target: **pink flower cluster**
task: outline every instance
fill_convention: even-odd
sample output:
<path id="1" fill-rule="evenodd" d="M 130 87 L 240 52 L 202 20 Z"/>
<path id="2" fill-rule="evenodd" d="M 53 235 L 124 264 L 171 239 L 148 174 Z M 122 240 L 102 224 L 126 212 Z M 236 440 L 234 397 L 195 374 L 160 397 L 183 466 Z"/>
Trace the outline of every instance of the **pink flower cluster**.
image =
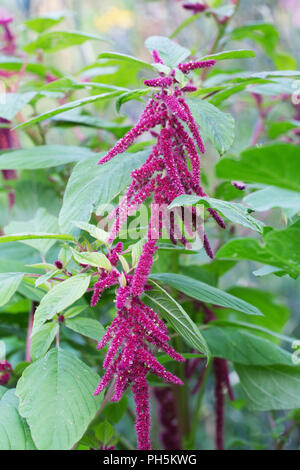
<path id="1" fill-rule="evenodd" d="M 179 430 L 178 424 L 178 420 L 176 414 L 176 408 L 174 400 L 173 390 L 169 387 L 158 387 L 154 389 L 154 395 L 157 400 L 158 404 L 159 419 L 162 431 L 161 430 L 160 436 L 163 446 L 164 450 L 182 450 L 182 445 Z"/>
<path id="2" fill-rule="evenodd" d="M 6 360 L 2 360 L 1 362 L 0 360 L 0 385 L 5 385 L 9 382 L 11 374 L 12 368 L 11 364 Z"/>
<path id="3" fill-rule="evenodd" d="M 1 7 L 0 10 L 0 25 L 2 26 L 3 30 L 2 40 L 4 44 L 2 48 L 1 47 L 1 52 L 8 55 L 12 55 L 15 53 L 16 49 L 16 40 L 15 36 L 12 32 L 9 25 L 13 21 L 13 17 L 5 8 Z"/>

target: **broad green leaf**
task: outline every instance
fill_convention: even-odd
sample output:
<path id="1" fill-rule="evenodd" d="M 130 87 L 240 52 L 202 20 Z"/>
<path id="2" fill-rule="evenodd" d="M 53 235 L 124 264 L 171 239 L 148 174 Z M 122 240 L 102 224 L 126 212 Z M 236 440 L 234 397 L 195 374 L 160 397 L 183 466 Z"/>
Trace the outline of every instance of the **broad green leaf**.
<path id="1" fill-rule="evenodd" d="M 262 313 L 255 307 L 250 304 L 219 289 L 187 276 L 170 273 L 161 273 L 157 274 L 152 274 L 149 278 L 165 283 L 191 297 L 200 301 L 229 308 L 251 315 L 262 315 Z"/>
<path id="2" fill-rule="evenodd" d="M 217 60 L 234 59 L 253 58 L 256 56 L 254 51 L 250 50 L 242 49 L 238 49 L 240 50 L 235 50 L 219 52 L 220 53 L 211 54 L 201 58 L 201 60 L 212 60 L 210 59 Z"/>
<path id="3" fill-rule="evenodd" d="M 235 239 L 230 241 L 219 249 L 216 255 L 217 258 L 231 259 L 236 260 L 251 260 L 279 268 L 293 277 L 300 276 L 300 250 L 299 246 L 300 228 L 300 224 L 297 223 L 284 230 L 278 231 L 274 230 L 268 231 L 264 237 L 264 245 L 261 245 L 257 239 L 247 238 Z"/>
<path id="4" fill-rule="evenodd" d="M 32 335 L 32 341 L 30 351 L 31 356 L 34 361 L 45 355 L 52 343 L 56 335 L 59 330 L 59 326 L 57 322 L 48 322 L 41 327 L 36 333 Z"/>
<path id="5" fill-rule="evenodd" d="M 251 193 L 244 198 L 244 202 L 254 209 L 256 211 L 266 211 L 276 207 L 279 207 L 285 209 L 292 209 L 296 212 L 300 211 L 300 192 L 291 191 L 284 189 L 276 187 L 271 186 Z"/>
<path id="6" fill-rule="evenodd" d="M 52 319 L 56 314 L 61 312 L 82 297 L 88 288 L 90 280 L 90 276 L 83 274 L 79 274 L 69 278 L 66 280 L 55 285 L 43 298 L 35 313 L 33 328 L 33 334 L 35 334 L 46 321 Z"/>
<path id="7" fill-rule="evenodd" d="M 300 158 L 299 147 L 288 143 L 277 143 L 269 145 L 251 148 L 242 152 L 240 159 L 236 160 L 229 158 L 224 158 L 217 164 L 216 171 L 218 177 L 233 180 L 239 180 L 249 183 L 261 183 L 300 192 L 300 180 L 294 176 L 300 173 Z"/>
<path id="8" fill-rule="evenodd" d="M 20 415 L 18 409 L 18 398 L 16 397 L 14 389 L 7 390 L 3 387 L 0 387 L 0 450 L 34 450 L 35 446 L 32 440 L 29 427 L 25 420 Z"/>
<path id="9" fill-rule="evenodd" d="M 72 330 L 82 335 L 93 339 L 98 342 L 99 342 L 106 332 L 100 322 L 94 319 L 83 317 L 75 317 L 73 318 L 67 318 L 65 321 L 65 325 Z"/>
<path id="10" fill-rule="evenodd" d="M 279 34 L 275 26 L 268 23 L 259 22 L 257 23 L 250 23 L 236 28 L 231 31 L 230 35 L 232 40 L 236 40 L 239 41 L 245 38 L 249 38 L 261 45 L 270 56 L 273 56 L 274 53 L 279 41 Z"/>
<path id="11" fill-rule="evenodd" d="M 109 203 L 122 191 L 126 188 L 130 181 L 130 175 L 133 170 L 140 167 L 145 161 L 149 155 L 149 151 L 144 151 L 133 154 L 125 153 L 117 156 L 108 163 L 101 165 L 97 164 L 101 155 L 89 159 L 76 165 L 68 182 L 64 196 L 63 205 L 59 217 L 59 221 L 61 229 L 69 233 L 76 233 L 72 221 L 85 222 L 89 222 L 92 211 L 97 207 Z"/>
<path id="12" fill-rule="evenodd" d="M 1 307 L 7 303 L 11 298 L 17 290 L 23 278 L 24 274 L 22 273 L 2 273 L 4 274 L 0 274 L 0 307 Z"/>
<path id="13" fill-rule="evenodd" d="M 105 244 L 107 243 L 109 237 L 109 233 L 94 225 L 84 222 L 73 222 L 75 226 L 79 228 L 84 231 L 88 232 L 92 237 L 100 241 Z"/>
<path id="14" fill-rule="evenodd" d="M 98 375 L 72 353 L 54 348 L 42 358 L 27 367 L 18 383 L 16 392 L 20 401 L 19 409 L 21 414 L 28 422 L 34 442 L 39 450 L 69 450 L 81 438 L 90 422 L 94 417 L 99 407 L 102 397 L 94 397 L 93 392 L 99 380 Z"/>
<path id="15" fill-rule="evenodd" d="M 142 60 L 129 55 L 120 53 L 112 52 L 102 52 L 98 57 L 98 59 L 113 59 L 113 60 L 126 62 L 131 65 L 135 65 L 139 67 L 140 68 L 148 68 L 153 69 L 153 66 L 146 62 Z"/>
<path id="16" fill-rule="evenodd" d="M 239 376 L 244 396 L 248 407 L 252 410 L 266 411 L 269 410 L 283 410 L 296 408 L 300 408 L 300 367 L 276 366 L 247 366 L 239 364 L 235 364 L 235 369 Z"/>
<path id="17" fill-rule="evenodd" d="M 280 333 L 288 320 L 290 312 L 288 308 L 278 300 L 274 293 L 263 291 L 255 288 L 235 286 L 228 290 L 229 293 L 255 306 L 262 312 L 264 316 L 249 316 L 247 319 L 247 323 L 266 328 L 274 332 Z M 226 309 L 219 309 L 215 311 L 218 320 L 228 320 L 236 322 L 243 322 L 245 318 L 243 314 Z"/>
<path id="18" fill-rule="evenodd" d="M 79 263 L 96 267 L 103 268 L 108 271 L 112 271 L 112 266 L 110 262 L 106 256 L 102 253 L 96 252 L 76 252 L 78 251 L 72 249 L 73 258 Z"/>
<path id="19" fill-rule="evenodd" d="M 45 255 L 48 251 L 55 243 L 56 234 L 59 232 L 58 221 L 56 217 L 48 213 L 45 208 L 39 208 L 35 216 L 32 220 L 22 221 L 11 221 L 4 229 L 5 234 L 11 237 L 18 237 L 18 233 L 20 238 L 8 238 L 7 241 L 19 240 L 28 245 L 36 249 Z M 53 237 L 48 237 L 48 240 L 44 239 L 46 237 L 40 235 L 49 233 Z M 0 242 L 3 241 L 3 237 L 0 237 Z M 27 238 L 25 234 L 29 234 Z M 35 241 L 40 238 L 42 240 Z"/>
<path id="20" fill-rule="evenodd" d="M 105 101 L 117 97 L 124 92 L 122 91 L 115 91 L 113 92 L 103 93 L 98 95 L 94 95 L 84 98 L 69 102 L 47 112 L 41 114 L 17 126 L 16 125 L 16 129 L 24 128 L 37 123 L 44 120 L 52 118 L 52 117 L 70 110 L 92 103 L 99 101 Z"/>
<path id="21" fill-rule="evenodd" d="M 58 51 L 72 46 L 76 46 L 80 45 L 89 40 L 106 41 L 103 37 L 91 34 L 84 33 L 80 33 L 76 31 L 53 31 L 40 34 L 36 40 L 26 45 L 24 49 L 26 53 L 34 53 L 41 48 L 44 52 L 53 53 Z"/>
<path id="22" fill-rule="evenodd" d="M 203 203 L 206 207 L 210 207 L 216 210 L 232 222 L 239 224 L 250 229 L 258 232 L 262 232 L 263 227 L 263 223 L 248 214 L 253 211 L 241 204 L 221 200 L 208 197 L 202 197 L 186 195 L 182 195 L 173 200 L 169 207 L 170 209 L 174 207 L 185 206 L 194 206 L 199 205 Z"/>
<path id="23" fill-rule="evenodd" d="M 151 281 L 154 287 L 152 290 L 143 295 L 150 300 L 160 311 L 161 313 L 179 335 L 184 339 L 186 343 L 200 352 L 203 352 L 209 360 L 210 352 L 205 340 L 201 334 L 198 328 L 178 302 L 173 299 L 170 294 L 161 287 L 155 282 Z"/>
<path id="24" fill-rule="evenodd" d="M 25 21 L 25 25 L 30 29 L 38 33 L 42 33 L 46 30 L 60 23 L 64 18 L 65 14 L 62 12 L 53 12 L 55 13 L 45 15 L 40 17 L 32 18 L 28 19 L 30 20 Z"/>
<path id="25" fill-rule="evenodd" d="M 145 45 L 150 52 L 156 50 L 166 66 L 174 67 L 188 58 L 190 54 L 189 50 L 181 46 L 175 42 L 166 37 L 160 36 L 151 36 L 145 41 Z"/>
<path id="26" fill-rule="evenodd" d="M 287 133 L 292 130 L 295 129 L 299 129 L 300 127 L 300 121 L 292 120 L 288 121 L 269 121 L 266 123 L 268 128 L 268 137 L 271 139 L 275 139 L 280 136 Z"/>
<path id="27" fill-rule="evenodd" d="M 235 125 L 233 117 L 229 114 L 221 111 L 212 104 L 198 98 L 188 98 L 187 102 L 196 121 L 200 128 L 200 132 L 204 138 L 208 138 L 216 148 L 221 155 L 225 153 L 231 146 L 233 142 Z"/>
<path id="28" fill-rule="evenodd" d="M 22 149 L 0 154 L 0 169 L 13 169 L 20 170 L 27 169 L 31 170 L 52 167 L 79 161 L 84 160 L 94 155 L 88 148 L 62 145 L 46 145 L 42 146 L 38 146 L 28 149 Z"/>
<path id="29" fill-rule="evenodd" d="M 36 92 L 27 92 L 23 93 L 0 93 L 0 117 L 9 121 L 13 119 L 19 111 L 35 97 Z"/>
<path id="30" fill-rule="evenodd" d="M 222 358 L 245 365 L 257 365 L 264 366 L 277 364 L 282 365 L 293 366 L 292 355 L 275 344 L 244 329 L 237 327 L 232 327 L 224 326 L 212 326 L 202 331 L 204 337 L 213 356 Z"/>

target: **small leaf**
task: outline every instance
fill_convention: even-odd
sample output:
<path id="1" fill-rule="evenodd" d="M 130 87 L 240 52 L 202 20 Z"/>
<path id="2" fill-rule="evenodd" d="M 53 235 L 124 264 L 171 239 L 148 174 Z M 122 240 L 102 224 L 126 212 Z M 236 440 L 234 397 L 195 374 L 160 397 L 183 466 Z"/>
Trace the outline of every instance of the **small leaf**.
<path id="1" fill-rule="evenodd" d="M 39 330 L 42 325 L 48 320 L 52 319 L 57 313 L 59 313 L 71 305 L 83 296 L 89 286 L 90 276 L 83 274 L 79 274 L 70 278 L 54 286 L 43 298 L 34 315 L 33 333 Z"/>
<path id="2" fill-rule="evenodd" d="M 109 233 L 94 225 L 84 222 L 73 222 L 74 225 L 82 230 L 86 231 L 94 238 L 100 241 L 106 245 L 109 237 Z"/>
<path id="3" fill-rule="evenodd" d="M 110 262 L 106 256 L 102 253 L 96 252 L 78 252 L 75 250 L 71 249 L 73 256 L 73 257 L 78 263 L 92 266 L 102 268 L 110 272 L 112 270 L 112 266 Z"/>
<path id="4" fill-rule="evenodd" d="M 148 68 L 153 69 L 152 65 L 144 61 L 129 55 L 113 52 L 102 52 L 98 57 L 98 59 L 111 59 L 115 61 L 118 61 L 127 62 L 128 64 L 137 66 L 140 68 Z"/>
<path id="5" fill-rule="evenodd" d="M 52 343 L 56 335 L 59 330 L 59 326 L 57 322 L 48 322 L 41 327 L 36 333 L 32 335 L 32 341 L 30 351 L 31 356 L 34 361 L 45 355 Z"/>
<path id="6" fill-rule="evenodd" d="M 104 329 L 100 322 L 94 319 L 83 317 L 78 317 L 70 318 L 70 317 L 65 320 L 65 325 L 72 330 L 84 336 L 86 336 L 95 340 L 98 342 L 101 340 L 105 333 Z"/>
<path id="7" fill-rule="evenodd" d="M 151 36 L 145 41 L 145 45 L 150 52 L 156 50 L 163 61 L 165 65 L 169 66 L 173 68 L 186 59 L 190 54 L 189 50 L 181 46 L 175 42 L 166 37 L 160 36 Z"/>
<path id="8" fill-rule="evenodd" d="M 64 13 L 59 13 L 53 12 L 55 13 L 45 15 L 40 17 L 32 18 L 28 19 L 30 20 L 25 21 L 26 27 L 38 33 L 41 33 L 50 28 L 60 23 L 64 18 Z"/>
<path id="9" fill-rule="evenodd" d="M 23 278 L 24 274 L 22 273 L 5 273 L 1 274 L 0 272 L 0 307 L 1 307 L 7 303 L 11 298 L 17 290 Z"/>
<path id="10" fill-rule="evenodd" d="M 105 421 L 97 425 L 97 426 L 95 430 L 96 436 L 101 442 L 104 446 L 113 438 L 114 434 L 114 428 L 109 422 Z"/>

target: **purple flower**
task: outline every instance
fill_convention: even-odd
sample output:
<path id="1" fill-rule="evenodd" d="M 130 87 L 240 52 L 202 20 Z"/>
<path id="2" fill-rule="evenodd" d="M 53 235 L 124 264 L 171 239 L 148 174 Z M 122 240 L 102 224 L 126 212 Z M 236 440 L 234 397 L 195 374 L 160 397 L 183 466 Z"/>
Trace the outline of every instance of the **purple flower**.
<path id="1" fill-rule="evenodd" d="M 179 64 L 178 68 L 184 73 L 188 73 L 193 70 L 205 68 L 208 68 L 213 66 L 217 63 L 216 62 L 215 60 L 204 60 L 202 61 L 192 61 L 188 63 L 183 64 Z"/>
<path id="2" fill-rule="evenodd" d="M 206 10 L 208 7 L 206 4 L 198 2 L 194 3 L 187 3 L 183 4 L 183 8 L 193 11 L 194 14 L 200 13 Z"/>
<path id="3" fill-rule="evenodd" d="M 236 189 L 241 190 L 245 190 L 246 186 L 245 183 L 244 183 L 240 181 L 233 181 L 232 184 Z"/>
<path id="4" fill-rule="evenodd" d="M 6 360 L 2 360 L 1 362 L 0 360 L 0 385 L 5 385 L 9 382 L 11 374 L 12 368 L 11 364 Z"/>

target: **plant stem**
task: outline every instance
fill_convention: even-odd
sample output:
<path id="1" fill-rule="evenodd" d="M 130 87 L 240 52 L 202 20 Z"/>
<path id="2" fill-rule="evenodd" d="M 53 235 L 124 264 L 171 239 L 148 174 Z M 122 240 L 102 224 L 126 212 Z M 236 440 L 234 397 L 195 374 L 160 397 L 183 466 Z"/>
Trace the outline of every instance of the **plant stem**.
<path id="1" fill-rule="evenodd" d="M 34 301 L 33 300 L 32 305 L 29 315 L 28 323 L 27 336 L 26 343 L 25 360 L 26 362 L 30 362 L 32 361 L 30 353 L 31 343 L 31 337 L 35 311 L 38 305 L 38 303 Z"/>

